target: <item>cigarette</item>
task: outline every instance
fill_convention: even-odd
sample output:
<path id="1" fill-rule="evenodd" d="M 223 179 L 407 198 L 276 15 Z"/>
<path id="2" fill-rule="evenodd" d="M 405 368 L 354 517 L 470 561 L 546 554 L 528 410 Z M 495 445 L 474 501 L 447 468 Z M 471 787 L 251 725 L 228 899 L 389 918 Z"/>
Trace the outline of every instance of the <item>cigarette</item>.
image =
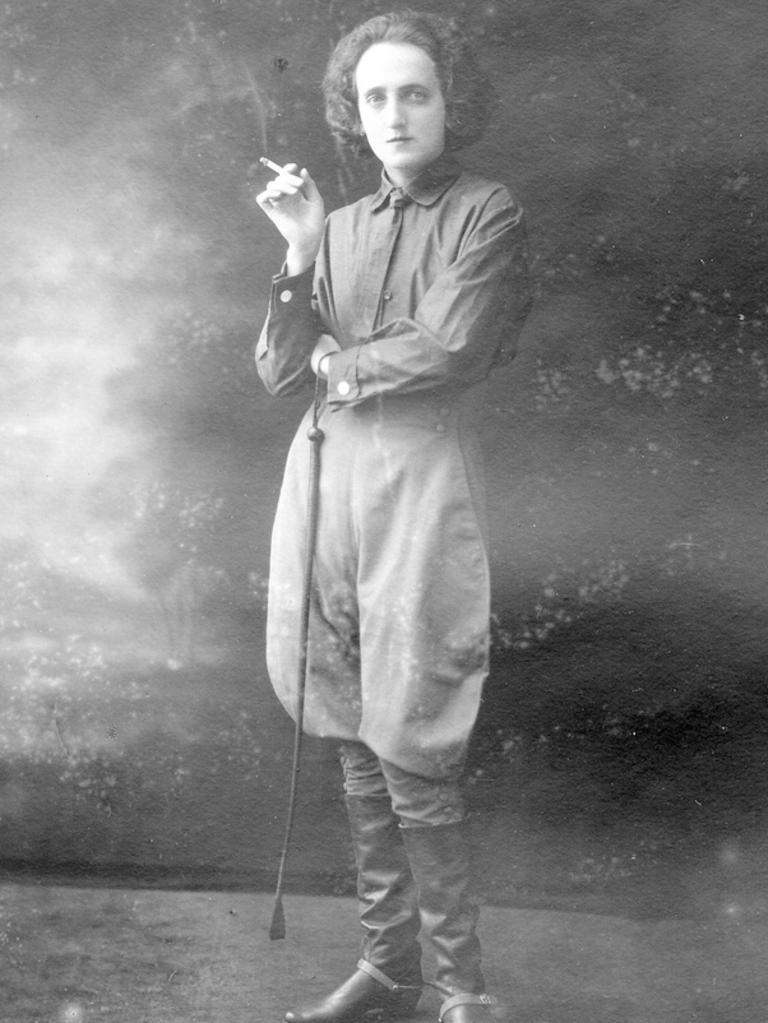
<path id="1" fill-rule="evenodd" d="M 259 162 L 266 167 L 275 173 L 279 174 L 283 174 L 283 168 L 279 165 L 264 156 L 259 158 Z"/>
<path id="2" fill-rule="evenodd" d="M 260 163 L 272 171 L 277 174 L 284 174 L 284 168 L 264 156 L 259 158 Z M 299 188 L 299 194 L 306 199 L 306 193 L 303 186 Z"/>

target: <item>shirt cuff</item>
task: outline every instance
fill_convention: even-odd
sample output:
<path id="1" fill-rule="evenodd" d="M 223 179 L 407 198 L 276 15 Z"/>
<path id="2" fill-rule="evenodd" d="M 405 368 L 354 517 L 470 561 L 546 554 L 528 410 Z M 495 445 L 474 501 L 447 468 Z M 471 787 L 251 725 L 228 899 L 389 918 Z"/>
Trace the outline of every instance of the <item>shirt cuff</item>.
<path id="1" fill-rule="evenodd" d="M 292 306 L 299 304 L 310 302 L 312 297 L 313 276 L 314 268 L 310 267 L 301 274 L 293 276 L 288 276 L 284 264 L 280 272 L 272 278 L 272 283 L 270 301 L 270 312 L 274 314 L 292 311 Z"/>
<path id="2" fill-rule="evenodd" d="M 333 353 L 326 363 L 328 377 L 327 382 L 327 401 L 330 406 L 341 406 L 347 404 L 352 404 L 359 400 L 360 392 L 357 370 L 358 345 L 348 349 Z"/>

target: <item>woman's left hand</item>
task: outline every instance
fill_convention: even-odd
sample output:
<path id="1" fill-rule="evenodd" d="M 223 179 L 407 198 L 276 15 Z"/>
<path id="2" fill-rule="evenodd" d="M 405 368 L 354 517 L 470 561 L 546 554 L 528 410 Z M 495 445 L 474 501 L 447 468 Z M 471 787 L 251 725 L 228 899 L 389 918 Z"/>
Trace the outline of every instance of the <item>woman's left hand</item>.
<path id="1" fill-rule="evenodd" d="M 327 375 L 324 368 L 323 362 L 329 356 L 341 350 L 339 344 L 332 335 L 324 333 L 320 335 L 310 358 L 310 364 L 313 371 L 317 376 L 325 377 Z"/>

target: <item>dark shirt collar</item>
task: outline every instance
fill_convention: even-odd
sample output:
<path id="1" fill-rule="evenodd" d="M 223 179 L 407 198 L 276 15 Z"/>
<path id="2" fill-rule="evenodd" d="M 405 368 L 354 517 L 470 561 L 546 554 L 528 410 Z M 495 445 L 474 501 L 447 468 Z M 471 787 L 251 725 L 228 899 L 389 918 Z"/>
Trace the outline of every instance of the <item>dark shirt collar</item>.
<path id="1" fill-rule="evenodd" d="M 404 193 L 412 200 L 422 206 L 430 206 L 442 196 L 461 173 L 461 167 L 453 155 L 444 151 L 438 158 L 406 186 L 400 189 L 393 185 L 383 169 L 382 171 L 380 188 L 372 197 L 372 211 L 377 211 L 387 205 L 392 194 Z"/>

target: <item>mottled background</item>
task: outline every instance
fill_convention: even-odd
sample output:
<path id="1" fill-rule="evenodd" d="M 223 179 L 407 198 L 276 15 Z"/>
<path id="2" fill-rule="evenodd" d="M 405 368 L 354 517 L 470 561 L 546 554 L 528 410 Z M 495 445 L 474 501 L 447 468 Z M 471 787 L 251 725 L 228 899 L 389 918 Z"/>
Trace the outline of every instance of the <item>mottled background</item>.
<path id="1" fill-rule="evenodd" d="M 267 685 L 262 643 L 268 536 L 285 452 L 306 399 L 276 402 L 261 392 L 251 351 L 282 245 L 251 199 L 264 179 L 257 157 L 307 164 L 332 207 L 370 190 L 376 168 L 341 157 L 324 129 L 317 87 L 330 47 L 341 31 L 390 4 L 325 0 L 6 0 L 0 11 L 0 292 L 2 307 L 0 571 L 0 858 L 5 869 L 186 884 L 263 884 L 273 875 L 282 832 L 292 730 Z M 767 175 L 768 10 L 762 0 L 500 0 L 483 4 L 450 0 L 431 7 L 464 15 L 492 72 L 501 101 L 490 133 L 464 160 L 509 184 L 529 211 L 537 300 L 515 364 L 494 380 L 485 418 L 495 581 L 493 671 L 469 769 L 469 796 L 480 826 L 483 877 L 489 897 L 631 907 L 642 913 L 765 906 L 768 536 L 765 529 L 768 379 Z M 346 888 L 350 875 L 331 747 L 309 742 L 291 879 L 295 885 Z"/>

